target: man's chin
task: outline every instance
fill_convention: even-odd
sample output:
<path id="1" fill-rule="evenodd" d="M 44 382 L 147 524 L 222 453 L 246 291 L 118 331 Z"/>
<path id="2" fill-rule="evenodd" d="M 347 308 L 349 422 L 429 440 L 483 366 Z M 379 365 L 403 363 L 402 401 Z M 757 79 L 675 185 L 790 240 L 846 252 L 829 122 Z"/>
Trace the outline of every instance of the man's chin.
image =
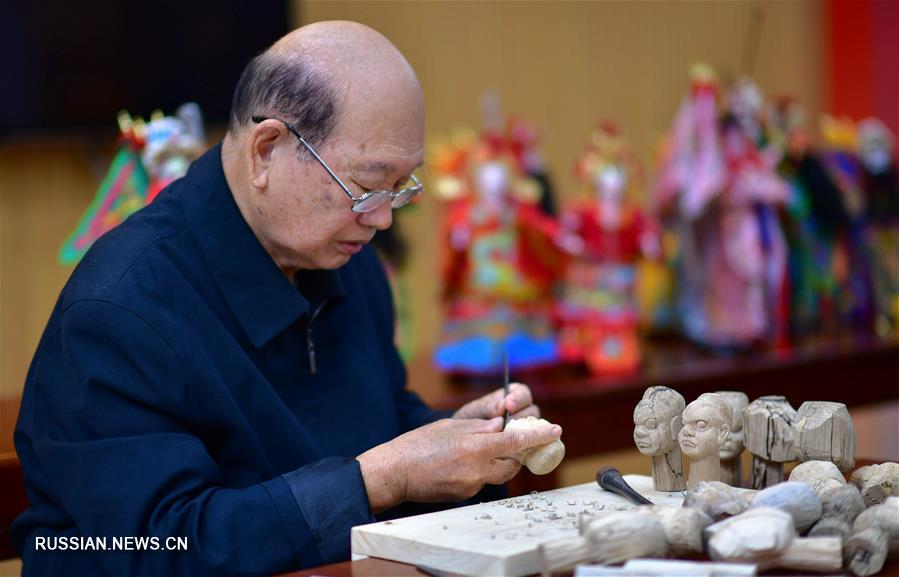
<path id="1" fill-rule="evenodd" d="M 338 253 L 332 256 L 326 264 L 327 265 L 320 268 L 332 270 L 339 268 L 347 264 L 352 257 L 353 256 L 342 252 L 338 252 Z"/>

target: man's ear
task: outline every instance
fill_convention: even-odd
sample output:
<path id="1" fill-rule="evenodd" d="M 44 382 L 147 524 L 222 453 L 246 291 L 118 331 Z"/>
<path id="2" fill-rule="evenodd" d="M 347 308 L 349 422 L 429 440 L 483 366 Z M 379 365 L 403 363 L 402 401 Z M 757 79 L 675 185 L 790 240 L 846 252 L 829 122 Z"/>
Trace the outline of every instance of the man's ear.
<path id="1" fill-rule="evenodd" d="M 264 189 L 268 186 L 275 155 L 275 148 L 278 140 L 283 136 L 284 130 L 280 123 L 273 121 L 264 121 L 252 129 L 247 141 L 247 153 L 249 157 L 249 174 L 251 182 L 256 189 Z"/>

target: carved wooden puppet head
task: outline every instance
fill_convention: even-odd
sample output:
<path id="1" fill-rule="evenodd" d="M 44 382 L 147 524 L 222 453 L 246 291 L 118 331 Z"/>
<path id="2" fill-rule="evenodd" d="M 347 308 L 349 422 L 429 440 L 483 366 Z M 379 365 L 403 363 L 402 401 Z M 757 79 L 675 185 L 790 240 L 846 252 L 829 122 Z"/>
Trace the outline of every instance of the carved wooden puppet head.
<path id="1" fill-rule="evenodd" d="M 660 386 L 654 386 L 647 389 L 634 411 L 634 441 L 639 451 L 644 455 L 653 456 L 671 453 L 678 446 L 678 434 L 681 428 L 681 415 L 685 406 L 685 400 L 678 392 L 668 387 Z"/>

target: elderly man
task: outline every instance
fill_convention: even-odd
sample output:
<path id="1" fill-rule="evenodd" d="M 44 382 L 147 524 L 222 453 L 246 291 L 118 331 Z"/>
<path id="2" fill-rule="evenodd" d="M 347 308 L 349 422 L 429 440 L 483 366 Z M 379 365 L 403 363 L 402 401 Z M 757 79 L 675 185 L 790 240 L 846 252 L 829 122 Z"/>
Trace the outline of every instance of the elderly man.
<path id="1" fill-rule="evenodd" d="M 291 33 L 249 64 L 236 87 L 227 136 L 149 206 L 98 241 L 71 277 L 52 314 L 29 372 L 15 441 L 25 474 L 30 507 L 15 523 L 14 537 L 23 557 L 25 575 L 133 575 L 270 574 L 349 558 L 349 530 L 404 502 L 452 501 L 471 497 L 486 484 L 504 484 L 521 466 L 507 456 L 560 437 L 557 425 L 513 433 L 501 433 L 503 409 L 517 416 L 537 415 L 528 387 L 515 385 L 507 397 L 500 390 L 466 405 L 446 420 L 405 389 L 405 372 L 393 345 L 393 318 L 388 284 L 368 242 L 392 222 L 392 212 L 421 190 L 413 170 L 422 163 L 424 109 L 420 86 L 409 64 L 383 36 L 357 23 L 317 23 Z"/>

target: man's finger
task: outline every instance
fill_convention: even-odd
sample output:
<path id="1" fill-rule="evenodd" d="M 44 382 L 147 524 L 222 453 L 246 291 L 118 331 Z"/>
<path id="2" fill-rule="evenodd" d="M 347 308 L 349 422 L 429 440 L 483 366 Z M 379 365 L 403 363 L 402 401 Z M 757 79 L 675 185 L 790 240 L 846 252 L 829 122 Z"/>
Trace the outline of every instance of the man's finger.
<path id="1" fill-rule="evenodd" d="M 480 441 L 485 451 L 489 454 L 497 457 L 511 455 L 528 448 L 553 442 L 561 436 L 562 430 L 560 426 L 551 424 L 532 428 L 484 435 Z"/>
<path id="2" fill-rule="evenodd" d="M 489 419 L 455 419 L 454 421 L 459 428 L 464 432 L 471 433 L 494 434 L 501 432 L 503 428 L 503 420 L 501 416 L 497 416 Z"/>
<path id="3" fill-rule="evenodd" d="M 512 479 L 521 470 L 521 464 L 513 459 L 509 458 L 497 458 L 490 461 L 485 478 L 486 483 L 497 485 L 503 484 Z"/>
<path id="4" fill-rule="evenodd" d="M 531 417 L 540 418 L 540 412 L 539 408 L 535 405 L 529 405 L 523 409 L 510 415 L 510 419 L 518 419 L 522 418 Z"/>
<path id="5" fill-rule="evenodd" d="M 512 383 L 510 386 L 510 394 L 503 399 L 503 410 L 507 409 L 511 413 L 515 413 L 533 404 L 532 395 L 530 389 L 526 385 L 519 383 Z"/>

